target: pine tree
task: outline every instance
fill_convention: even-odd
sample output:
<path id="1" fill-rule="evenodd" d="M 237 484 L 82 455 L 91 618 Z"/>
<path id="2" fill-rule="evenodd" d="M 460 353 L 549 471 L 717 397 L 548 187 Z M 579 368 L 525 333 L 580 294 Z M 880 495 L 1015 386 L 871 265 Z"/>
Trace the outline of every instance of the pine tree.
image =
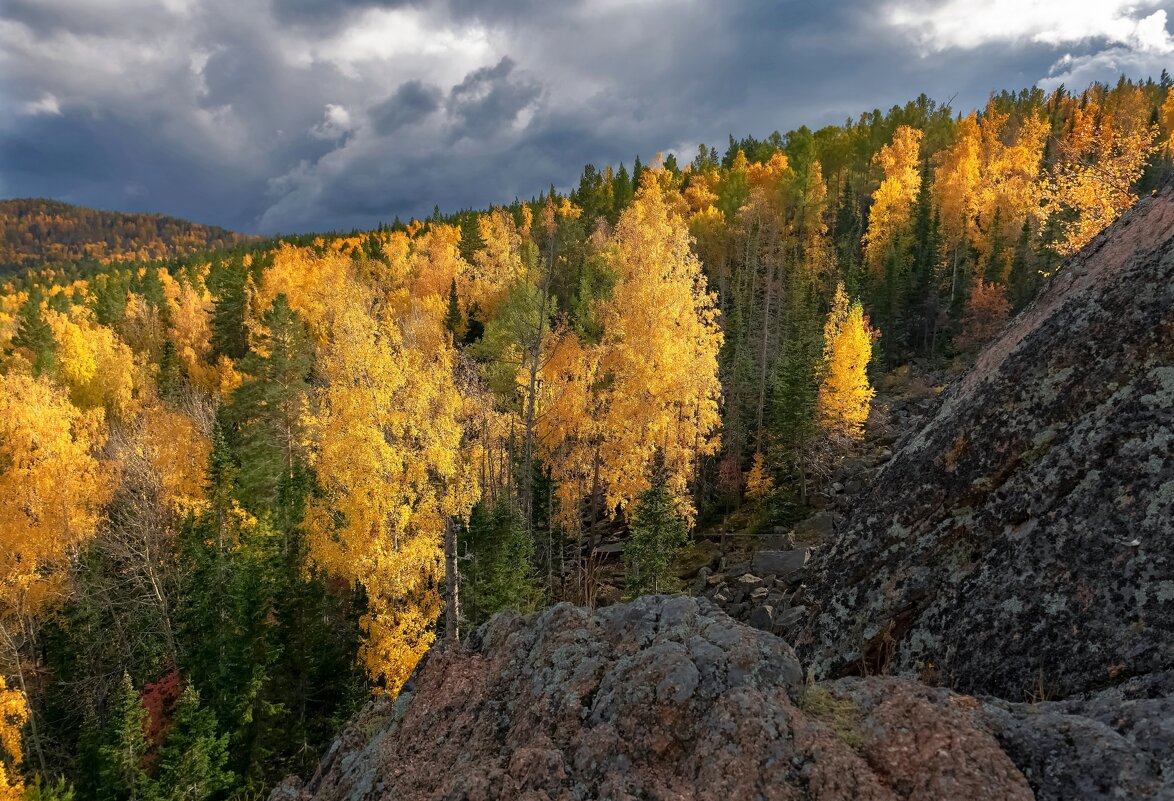
<path id="1" fill-rule="evenodd" d="M 151 801 L 205 801 L 233 785 L 235 777 L 226 768 L 228 757 L 228 734 L 218 734 L 216 717 L 210 710 L 202 707 L 199 693 L 190 686 L 185 688 L 177 703 L 174 718 L 158 755 L 154 778 L 149 783 Z"/>
<path id="2" fill-rule="evenodd" d="M 235 361 L 244 357 L 248 350 L 248 332 L 245 324 L 247 297 L 246 286 L 248 273 L 243 264 L 236 262 L 223 266 L 216 275 L 211 287 L 216 294 L 216 300 L 212 317 L 210 342 L 212 359 L 222 355 Z"/>
<path id="3" fill-rule="evenodd" d="M 503 608 L 529 612 L 539 598 L 534 575 L 534 541 L 527 531 L 520 513 L 509 498 L 503 494 L 491 509 L 479 504 L 471 511 L 464 539 L 467 560 L 464 569 L 464 591 L 465 620 L 471 628 L 478 625 Z"/>
<path id="4" fill-rule="evenodd" d="M 451 281 L 448 298 L 448 303 L 445 321 L 445 327 L 449 332 L 454 343 L 460 342 L 463 321 L 457 289 L 457 285 L 455 277 Z"/>
<path id="5" fill-rule="evenodd" d="M 150 748 L 146 735 L 148 714 L 128 674 L 124 673 L 114 704 L 106 741 L 100 748 L 101 764 L 101 790 L 104 798 L 113 801 L 154 801 L 154 796 L 144 764 Z"/>
<path id="6" fill-rule="evenodd" d="M 40 292 L 33 292 L 20 310 L 16 332 L 11 341 L 12 349 L 27 349 L 31 356 L 34 375 L 39 375 L 51 369 L 55 361 L 56 345 L 53 331 L 43 313 Z"/>
<path id="7" fill-rule="evenodd" d="M 1039 272 L 1034 268 L 1034 262 L 1031 244 L 1031 228 L 1029 222 L 1025 220 L 1016 243 L 1011 265 L 1009 290 L 1011 294 L 1012 308 L 1016 310 L 1020 309 L 1032 299 L 1039 285 Z"/>
<path id="8" fill-rule="evenodd" d="M 237 497 L 255 515 L 282 511 L 277 502 L 282 482 L 294 479 L 304 467 L 301 457 L 303 432 L 302 420 L 309 408 L 314 360 L 313 346 L 305 323 L 290 307 L 285 295 L 279 295 L 262 318 L 255 334 L 255 348 L 242 360 L 240 367 L 246 378 L 232 396 L 223 416 L 232 429 L 240 465 L 237 481 Z"/>
<path id="9" fill-rule="evenodd" d="M 676 581 L 671 571 L 674 560 L 689 540 L 687 527 L 669 490 L 663 457 L 657 456 L 652 469 L 649 486 L 638 498 L 632 511 L 629 538 L 625 543 L 623 552 L 628 592 L 633 596 L 670 591 L 676 588 Z"/>

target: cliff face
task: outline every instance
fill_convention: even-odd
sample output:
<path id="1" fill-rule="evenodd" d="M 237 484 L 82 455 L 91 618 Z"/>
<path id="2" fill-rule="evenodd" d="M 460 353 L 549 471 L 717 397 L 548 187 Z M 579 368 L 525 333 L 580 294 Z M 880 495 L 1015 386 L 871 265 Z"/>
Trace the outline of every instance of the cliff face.
<path id="1" fill-rule="evenodd" d="M 1174 186 L 1144 200 L 1066 264 L 1039 297 L 990 344 L 967 375 L 947 390 L 935 417 L 887 463 L 847 524 L 811 564 L 806 597 L 815 610 L 794 643 L 819 676 L 858 672 L 905 672 L 961 689 L 1015 699 L 1070 696 L 1174 666 L 1174 239 Z"/>

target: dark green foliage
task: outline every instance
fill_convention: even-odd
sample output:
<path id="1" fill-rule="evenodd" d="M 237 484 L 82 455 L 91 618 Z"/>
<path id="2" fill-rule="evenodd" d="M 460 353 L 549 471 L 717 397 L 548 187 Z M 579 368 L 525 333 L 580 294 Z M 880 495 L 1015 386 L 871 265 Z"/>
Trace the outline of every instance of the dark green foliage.
<path id="1" fill-rule="evenodd" d="M 129 675 L 124 673 L 120 687 L 116 696 L 107 735 L 101 749 L 101 768 L 100 797 L 103 801 L 152 799 L 151 788 L 145 765 L 150 746 L 146 737 L 147 711 L 142 704 Z"/>
<path id="2" fill-rule="evenodd" d="M 176 702 L 159 708 L 159 721 L 153 721 L 129 675 L 124 675 L 116 696 L 109 726 L 100 750 L 100 779 L 95 795 L 103 801 L 203 801 L 216 797 L 234 784 L 234 776 L 226 770 L 228 735 L 219 733 L 214 713 L 202 706 L 199 693 L 190 686 L 183 690 Z M 159 741 L 153 743 L 148 732 L 153 732 Z M 49 796 L 68 800 L 70 795 Z"/>
<path id="3" fill-rule="evenodd" d="M 540 600 L 534 568 L 534 544 L 526 529 L 522 516 L 509 499 L 503 496 L 491 509 L 480 503 L 473 509 L 463 535 L 458 537 L 463 576 L 462 591 L 465 622 L 474 628 L 496 612 L 505 609 L 528 611 Z"/>
<path id="4" fill-rule="evenodd" d="M 220 355 L 236 360 L 242 359 L 248 351 L 248 332 L 245 325 L 247 294 L 246 285 L 248 274 L 242 262 L 238 260 L 222 265 L 209 276 L 208 284 L 215 296 L 210 339 L 213 358 Z"/>
<path id="5" fill-rule="evenodd" d="M 448 330 L 454 341 L 458 341 L 461 330 L 463 319 L 457 289 L 455 277 L 451 283 L 449 293 L 447 310 L 445 320 L 445 328 Z"/>
<path id="6" fill-rule="evenodd" d="M 1021 309 L 1033 298 L 1040 284 L 1041 277 L 1038 269 L 1034 267 L 1035 260 L 1031 245 L 1031 228 L 1029 222 L 1025 220 L 1016 244 L 1011 264 L 1010 279 L 1010 299 L 1014 310 Z"/>
<path id="7" fill-rule="evenodd" d="M 156 378 L 156 384 L 161 398 L 173 403 L 178 403 L 182 395 L 182 391 L 186 381 L 183 369 L 178 359 L 178 355 L 174 341 L 170 339 L 164 340 L 159 363 L 159 368 Z"/>
<path id="8" fill-rule="evenodd" d="M 663 463 L 659 458 L 653 467 L 650 487 L 641 494 L 635 503 L 630 522 L 630 534 L 623 552 L 628 592 L 633 596 L 670 591 L 677 589 L 677 581 L 670 571 L 674 561 L 689 540 L 685 521 L 680 515 L 668 490 Z"/>
<path id="9" fill-rule="evenodd" d="M 11 346 L 15 349 L 25 348 L 31 353 L 34 374 L 40 374 L 50 369 L 55 362 L 56 344 L 52 330 L 41 309 L 42 297 L 38 294 L 33 294 L 22 306 L 18 317 L 17 330 L 11 341 Z"/>
<path id="10" fill-rule="evenodd" d="M 189 685 L 181 694 L 163 744 L 158 753 L 149 797 L 158 801 L 201 801 L 215 797 L 219 792 L 232 786 L 235 778 L 225 767 L 228 760 L 228 734 L 218 734 L 216 716 L 201 704 L 200 694 Z"/>
<path id="11" fill-rule="evenodd" d="M 597 342 L 602 335 L 603 328 L 598 311 L 600 302 L 610 298 L 615 287 L 617 278 L 604 259 L 589 257 L 584 262 L 579 272 L 577 285 L 569 303 L 570 320 L 574 329 L 584 343 Z"/>
<path id="12" fill-rule="evenodd" d="M 932 203 L 931 192 L 931 173 L 927 162 L 923 164 L 921 182 L 913 215 L 909 284 L 906 290 L 907 324 L 906 344 L 911 352 L 930 353 L 934 345 L 937 322 L 941 310 L 936 284 L 936 275 L 941 259 L 941 240 L 939 215 Z"/>
<path id="13" fill-rule="evenodd" d="M 241 370 L 247 377 L 233 395 L 223 414 L 239 461 L 236 490 L 237 497 L 246 508 L 258 515 L 276 508 L 281 482 L 292 480 L 305 469 L 299 455 L 300 418 L 307 408 L 311 389 L 310 382 L 314 367 L 314 349 L 304 322 L 290 307 L 284 295 L 279 295 L 264 316 L 257 336 L 258 351 L 249 353 L 240 363 Z"/>

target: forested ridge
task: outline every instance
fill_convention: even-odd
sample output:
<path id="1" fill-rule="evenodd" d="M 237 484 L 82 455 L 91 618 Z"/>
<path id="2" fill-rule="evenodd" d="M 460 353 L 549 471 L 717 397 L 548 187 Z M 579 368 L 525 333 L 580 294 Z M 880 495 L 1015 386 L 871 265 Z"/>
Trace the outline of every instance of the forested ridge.
<path id="1" fill-rule="evenodd" d="M 200 225 L 165 215 L 102 211 L 44 199 L 0 199 L 0 272 L 52 266 L 65 267 L 81 261 L 103 266 L 114 262 L 155 260 L 239 246 L 251 238 L 221 228 Z"/>
<path id="2" fill-rule="evenodd" d="M 352 233 L 288 240 L 166 261 L 28 270 L 4 283 L 0 307 L 0 798 L 188 799 L 257 797 L 283 775 L 311 767 L 340 723 L 370 692 L 396 694 L 436 637 L 460 637 L 502 608 L 533 609 L 564 599 L 591 606 L 600 600 L 592 546 L 604 530 L 622 530 L 628 594 L 677 590 L 670 566 L 693 530 L 735 510 L 761 530 L 803 516 L 810 495 L 863 434 L 877 374 L 914 359 L 941 364 L 977 351 L 1063 261 L 1171 173 L 1174 96 L 1162 81 L 995 94 L 983 111 L 961 115 L 926 98 L 831 127 L 731 141 L 724 153 L 703 145 L 695 157 L 584 169 L 575 191 Z"/>

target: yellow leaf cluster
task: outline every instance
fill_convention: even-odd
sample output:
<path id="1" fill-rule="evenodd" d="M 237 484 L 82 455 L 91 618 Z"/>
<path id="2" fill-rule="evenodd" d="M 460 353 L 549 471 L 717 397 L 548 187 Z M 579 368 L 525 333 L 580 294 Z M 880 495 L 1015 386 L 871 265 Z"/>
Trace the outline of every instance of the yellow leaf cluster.
<path id="1" fill-rule="evenodd" d="M 59 592 L 62 570 L 74 550 L 96 530 L 102 507 L 111 495 L 111 472 L 92 455 L 101 442 L 102 410 L 82 411 L 73 406 L 64 392 L 46 378 L 11 372 L 0 377 L 0 614 L 30 615 Z"/>
<path id="2" fill-rule="evenodd" d="M 1073 215 L 1073 220 L 1060 216 L 1063 238 L 1057 250 L 1065 254 L 1075 253 L 1137 200 L 1131 188 L 1141 176 L 1158 136 L 1158 128 L 1126 115 L 1107 114 L 1095 98 L 1072 111 L 1072 127 L 1059 143 L 1060 156 L 1044 184 L 1044 210 L 1049 215 Z"/>
<path id="3" fill-rule="evenodd" d="M 230 361 L 223 357 L 214 363 L 209 361 L 213 303 L 210 293 L 202 285 L 198 286 L 189 281 L 178 282 L 164 270 L 159 270 L 171 322 L 170 335 L 176 347 L 178 357 L 192 383 L 206 392 L 217 395 L 228 393 L 240 383 L 240 378 Z"/>
<path id="4" fill-rule="evenodd" d="M 822 378 L 817 397 L 819 422 L 822 428 L 829 433 L 855 439 L 863 437 L 863 429 L 875 391 L 870 384 L 867 373 L 872 350 L 872 337 L 860 302 L 849 304 L 841 286 L 837 290 L 836 297 L 825 328 L 825 342 Z"/>
<path id="5" fill-rule="evenodd" d="M 330 274 L 318 265 L 306 265 L 323 281 L 318 287 L 305 283 L 290 299 L 296 311 L 316 315 L 322 340 L 317 363 L 325 384 L 314 392 L 312 408 L 304 420 L 310 463 L 316 468 L 323 494 L 306 513 L 312 559 L 323 569 L 365 587 L 369 613 L 362 623 L 366 636 L 361 656 L 371 678 L 394 694 L 434 636 L 432 628 L 442 606 L 437 589 L 444 572 L 443 531 L 448 518 L 466 515 L 476 496 L 471 469 L 462 455 L 462 401 L 453 381 L 452 353 L 440 332 L 443 305 L 437 296 L 399 301 L 408 311 L 389 306 L 371 288 L 354 279 L 346 259 L 342 274 Z M 334 260 L 302 253 L 301 261 Z"/>
<path id="6" fill-rule="evenodd" d="M 745 479 L 746 496 L 752 500 L 760 500 L 768 495 L 774 488 L 774 480 L 766 468 L 764 455 L 760 452 L 756 452 L 753 458 L 751 469 L 747 473 Z"/>
<path id="7" fill-rule="evenodd" d="M 697 456 L 717 451 L 720 387 L 717 376 L 717 353 L 722 341 L 714 297 L 708 290 L 690 239 L 679 192 L 667 190 L 654 172 L 648 172 L 632 205 L 624 212 L 604 253 L 618 283 L 599 311 L 605 333 L 599 343 L 584 348 L 571 333 L 563 336 L 543 372 L 543 401 L 540 433 L 558 484 L 563 510 L 575 510 L 587 484 L 604 490 L 608 509 L 625 506 L 648 487 L 648 468 L 659 451 L 664 457 L 670 488 L 683 515 L 693 515 L 688 491 Z"/>
<path id="8" fill-rule="evenodd" d="M 879 270 L 889 249 L 901 231 L 906 228 L 920 187 L 919 152 L 923 131 L 904 125 L 896 129 L 892 143 L 883 146 L 877 153 L 873 161 L 882 169 L 884 177 L 873 195 L 868 227 L 864 237 L 865 262 L 872 270 Z"/>
<path id="9" fill-rule="evenodd" d="M 497 209 L 479 218 L 478 224 L 484 247 L 475 253 L 468 274 L 467 280 L 461 287 L 462 296 L 467 298 L 469 303 L 477 306 L 483 319 L 490 319 L 511 288 L 518 280 L 525 278 L 526 270 L 522 251 L 523 233 L 517 226 L 512 215 L 504 209 Z"/>
<path id="10" fill-rule="evenodd" d="M 999 111 L 992 100 L 981 118 L 974 113 L 959 121 L 956 143 L 938 153 L 933 190 L 934 200 L 939 210 L 946 249 L 953 250 L 968 241 L 979 249 L 980 257 L 988 257 L 993 240 L 999 235 L 1006 241 L 1017 234 L 1025 219 L 1037 212 L 1040 199 L 1039 172 L 1048 130 L 1047 121 L 1038 116 L 1027 116 L 1012 127 L 1007 113 Z"/>
<path id="11" fill-rule="evenodd" d="M 22 692 L 8 687 L 4 678 L 0 675 L 0 801 L 22 801 L 24 797 L 24 785 L 18 770 L 22 762 L 21 733 L 22 728 L 28 720 L 29 712 L 26 700 Z"/>
<path id="12" fill-rule="evenodd" d="M 162 500 L 180 515 L 203 508 L 206 500 L 205 472 L 211 453 L 211 444 L 207 435 L 198 428 L 190 416 L 163 404 L 156 403 L 144 409 L 141 417 L 136 444 L 158 475 L 163 495 Z"/>
<path id="13" fill-rule="evenodd" d="M 92 313 L 82 307 L 74 307 L 69 315 L 53 312 L 45 314 L 56 338 L 58 370 L 63 383 L 69 390 L 74 404 L 85 409 L 103 408 L 112 419 L 127 419 L 135 410 L 138 373 L 133 352 L 111 329 L 96 322 Z"/>

